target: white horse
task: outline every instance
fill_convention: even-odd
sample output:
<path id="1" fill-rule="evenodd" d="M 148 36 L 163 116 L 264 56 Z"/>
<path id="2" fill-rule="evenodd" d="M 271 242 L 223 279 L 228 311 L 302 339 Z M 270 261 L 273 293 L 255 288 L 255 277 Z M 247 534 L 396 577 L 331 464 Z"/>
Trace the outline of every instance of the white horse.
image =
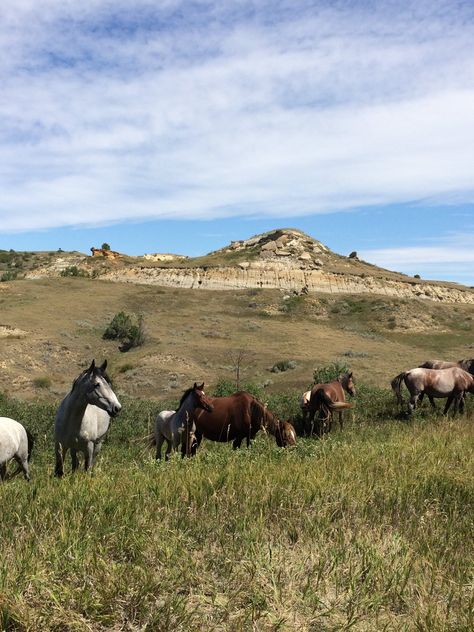
<path id="1" fill-rule="evenodd" d="M 5 481 L 7 470 L 7 465 L 10 460 L 14 458 L 18 463 L 18 467 L 12 476 L 14 476 L 22 471 L 26 480 L 30 481 L 29 464 L 34 441 L 31 434 L 26 430 L 22 424 L 10 418 L 4 417 L 0 417 L 0 479 Z"/>
<path id="2" fill-rule="evenodd" d="M 199 386 L 194 382 L 194 386 L 183 392 L 177 411 L 162 411 L 157 415 L 155 423 L 156 459 L 161 459 L 161 452 L 163 443 L 166 439 L 167 445 L 165 456 L 166 461 L 172 450 L 176 450 L 181 443 L 185 448 L 187 454 L 191 448 L 190 445 L 184 445 L 185 434 L 190 434 L 193 432 L 194 422 L 189 430 L 189 433 L 185 433 L 186 428 L 193 417 L 193 413 L 198 407 L 212 413 L 213 407 L 203 391 L 204 383 Z M 189 444 L 193 437 L 188 437 L 188 444 Z"/>
<path id="3" fill-rule="evenodd" d="M 85 470 L 91 468 L 100 449 L 110 424 L 110 418 L 115 416 L 121 411 L 121 405 L 111 387 L 109 378 L 106 373 L 107 361 L 97 368 L 93 359 L 90 367 L 81 373 L 74 382 L 71 390 L 61 403 L 56 415 L 55 426 L 55 451 L 56 459 L 55 476 L 62 476 L 64 472 L 64 460 L 67 450 L 71 450 L 72 471 L 77 469 L 79 465 L 77 452 L 83 452 L 85 460 Z"/>

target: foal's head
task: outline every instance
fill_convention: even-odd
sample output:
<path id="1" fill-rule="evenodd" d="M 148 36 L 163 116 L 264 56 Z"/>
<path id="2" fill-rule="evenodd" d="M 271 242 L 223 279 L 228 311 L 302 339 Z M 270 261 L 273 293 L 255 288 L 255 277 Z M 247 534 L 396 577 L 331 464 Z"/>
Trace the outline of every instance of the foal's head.
<path id="1" fill-rule="evenodd" d="M 339 381 L 346 392 L 351 396 L 355 396 L 356 392 L 355 385 L 353 379 L 353 372 L 348 372 L 343 374 L 338 377 L 338 381 Z"/>
<path id="2" fill-rule="evenodd" d="M 111 417 L 115 417 L 120 411 L 122 407 L 111 386 L 110 380 L 106 372 L 107 360 L 98 368 L 95 364 L 95 360 L 93 360 L 89 368 L 80 375 L 74 383 L 73 388 L 80 388 L 84 394 L 88 403 L 96 406 L 106 411 Z"/>
<path id="3" fill-rule="evenodd" d="M 200 385 L 194 382 L 194 386 L 186 391 L 181 398 L 178 408 L 179 409 L 185 400 L 191 395 L 193 398 L 194 408 L 199 408 L 203 409 L 208 412 L 212 412 L 214 408 L 209 398 L 205 395 L 204 388 L 204 382 Z"/>
<path id="4" fill-rule="evenodd" d="M 280 430 L 281 444 L 280 446 L 277 437 L 277 444 L 280 447 L 287 447 L 296 445 L 296 432 L 293 425 L 289 421 L 280 422 Z"/>

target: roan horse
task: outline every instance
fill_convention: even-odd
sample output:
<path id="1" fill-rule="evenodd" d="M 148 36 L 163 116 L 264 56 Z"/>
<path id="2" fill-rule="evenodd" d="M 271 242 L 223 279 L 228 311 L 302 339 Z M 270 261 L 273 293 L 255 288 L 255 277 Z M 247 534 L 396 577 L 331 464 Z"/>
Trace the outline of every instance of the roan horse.
<path id="1" fill-rule="evenodd" d="M 93 466 L 110 424 L 110 418 L 115 416 L 121 411 L 121 405 L 111 387 L 110 380 L 106 372 L 107 361 L 97 368 L 94 359 L 89 368 L 81 373 L 73 383 L 71 391 L 62 401 L 56 414 L 55 427 L 55 449 L 56 459 L 55 476 L 62 476 L 64 472 L 64 460 L 67 450 L 71 450 L 72 471 L 77 469 L 79 465 L 77 451 L 84 453 L 86 471 Z"/>
<path id="2" fill-rule="evenodd" d="M 245 437 L 248 448 L 259 430 L 264 429 L 274 436 L 278 447 L 284 447 L 296 444 L 296 434 L 292 425 L 288 422 L 280 422 L 265 406 L 249 393 L 242 391 L 223 397 L 214 397 L 209 398 L 214 408 L 213 412 L 209 413 L 203 410 L 196 411 L 194 415 L 195 433 L 198 446 L 204 437 L 217 442 L 227 442 L 232 441 L 234 449 L 239 448 Z"/>
<path id="3" fill-rule="evenodd" d="M 317 434 L 320 435 L 331 430 L 333 412 L 338 412 L 340 429 L 343 430 L 343 410 L 352 408 L 353 405 L 345 402 L 345 391 L 352 397 L 355 396 L 356 392 L 352 372 L 348 372 L 340 375 L 335 381 L 327 383 L 313 385 L 307 406 L 307 416 L 311 424 L 310 434 L 313 434 L 315 416 L 318 412 Z"/>
<path id="4" fill-rule="evenodd" d="M 447 414 L 453 400 L 455 413 L 459 406 L 462 413 L 464 406 L 463 396 L 465 392 L 474 393 L 474 377 L 469 373 L 456 366 L 442 369 L 416 368 L 406 372 L 402 372 L 392 380 L 391 385 L 399 404 L 403 406 L 403 399 L 401 393 L 401 384 L 404 382 L 410 394 L 408 406 L 408 413 L 410 416 L 424 393 L 431 398 L 448 398 L 443 413 Z"/>
<path id="5" fill-rule="evenodd" d="M 429 360 L 418 366 L 420 368 L 436 369 L 437 370 L 449 368 L 458 367 L 474 375 L 474 359 L 465 359 L 457 362 L 444 361 L 438 360 Z M 428 395 L 428 398 L 432 407 L 436 408 L 434 400 L 432 396 Z M 422 404 L 421 403 L 423 399 L 424 393 L 422 393 L 419 398 L 418 403 Z M 460 402 L 462 407 L 464 407 L 464 402 Z"/>
<path id="6" fill-rule="evenodd" d="M 194 382 L 194 386 L 186 390 L 182 395 L 177 411 L 162 411 L 157 415 L 155 425 L 156 459 L 161 459 L 161 452 L 163 443 L 166 439 L 167 445 L 165 459 L 168 459 L 171 451 L 177 449 L 179 445 L 185 441 L 185 431 L 193 416 L 194 410 L 199 409 L 205 410 L 212 414 L 213 407 L 208 398 L 204 392 L 204 382 L 199 386 Z M 191 442 L 189 438 L 184 446 L 184 453 L 188 454 L 191 448 L 189 447 Z"/>
<path id="7" fill-rule="evenodd" d="M 7 466 L 9 461 L 13 458 L 18 462 L 18 469 L 11 475 L 14 476 L 22 471 L 25 479 L 30 481 L 29 462 L 34 442 L 32 435 L 26 430 L 22 424 L 10 418 L 0 417 L 0 479 L 5 480 L 7 473 Z"/>

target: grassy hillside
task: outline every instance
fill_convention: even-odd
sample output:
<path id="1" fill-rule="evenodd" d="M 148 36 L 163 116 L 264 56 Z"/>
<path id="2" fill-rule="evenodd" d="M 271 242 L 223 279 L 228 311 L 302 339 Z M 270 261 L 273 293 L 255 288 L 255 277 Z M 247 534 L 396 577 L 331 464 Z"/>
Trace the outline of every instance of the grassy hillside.
<path id="1" fill-rule="evenodd" d="M 55 401 L 67 390 L 72 380 L 91 359 L 108 358 L 118 391 L 132 396 L 160 398 L 182 391 L 197 379 L 213 385 L 220 377 L 231 379 L 235 372 L 235 355 L 240 350 L 246 351 L 242 379 L 265 385 L 269 393 L 284 391 L 302 392 L 311 381 L 314 368 L 338 358 L 351 365 L 357 378 L 381 387 L 399 371 L 414 366 L 430 357 L 457 359 L 474 355 L 474 306 L 446 305 L 428 301 L 391 299 L 382 296 L 316 295 L 301 296 L 287 295 L 277 290 L 211 291 L 153 287 L 80 278 L 52 278 L 0 283 L 0 336 L 2 347 L 0 362 L 0 390 L 22 398 Z M 117 341 L 102 340 L 102 333 L 114 315 L 122 310 L 143 315 L 147 338 L 144 345 L 125 354 L 119 352 Z M 297 368 L 281 373 L 270 372 L 275 363 L 292 360 Z"/>
<path id="2" fill-rule="evenodd" d="M 334 433 L 323 440 L 301 439 L 294 450 L 279 450 L 269 438 L 260 436 L 250 450 L 237 451 L 205 442 L 196 459 L 155 464 L 152 450 L 140 440 L 148 431 L 157 403 L 125 399 L 123 413 L 115 421 L 94 474 L 77 473 L 58 481 L 52 477 L 53 453 L 51 434 L 54 405 L 17 402 L 0 397 L 0 411 L 23 420 L 38 436 L 32 465 L 32 483 L 15 479 L 0 486 L 2 509 L 0 591 L 0 628 L 10 630 L 162 630 L 185 631 L 220 630 L 377 631 L 381 630 L 466 631 L 474 629 L 472 586 L 474 484 L 474 431 L 472 401 L 466 418 L 450 421 L 423 410 L 411 424 L 395 420 L 389 393 L 362 386 L 356 415 L 343 433 Z M 286 406 L 284 399 L 274 399 L 273 407 Z"/>

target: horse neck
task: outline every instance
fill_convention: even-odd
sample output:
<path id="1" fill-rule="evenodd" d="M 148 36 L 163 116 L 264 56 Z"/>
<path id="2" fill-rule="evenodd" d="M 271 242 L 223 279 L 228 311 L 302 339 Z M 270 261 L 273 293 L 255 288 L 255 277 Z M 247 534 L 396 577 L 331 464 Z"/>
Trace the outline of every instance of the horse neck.
<path id="1" fill-rule="evenodd" d="M 175 422 L 179 425 L 183 424 L 186 419 L 186 412 L 190 417 L 196 408 L 195 400 L 191 392 L 183 402 L 175 414 Z"/>
<path id="2" fill-rule="evenodd" d="M 266 430 L 275 436 L 280 428 L 280 423 L 273 414 L 266 410 L 264 412 L 263 424 Z"/>
<path id="3" fill-rule="evenodd" d="M 85 394 L 75 385 L 65 399 L 64 412 L 64 418 L 70 420 L 70 423 L 76 424 L 80 426 L 88 404 Z"/>

